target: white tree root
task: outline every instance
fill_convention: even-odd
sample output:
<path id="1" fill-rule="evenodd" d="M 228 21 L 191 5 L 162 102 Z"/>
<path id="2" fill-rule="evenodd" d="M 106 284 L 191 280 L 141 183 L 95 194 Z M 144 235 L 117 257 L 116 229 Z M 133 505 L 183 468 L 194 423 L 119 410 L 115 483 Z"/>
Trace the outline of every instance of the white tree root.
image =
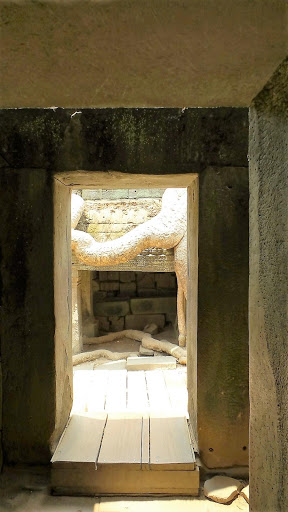
<path id="1" fill-rule="evenodd" d="M 143 347 L 160 352 L 164 352 L 176 358 L 180 364 L 186 365 L 187 361 L 187 355 L 185 349 L 176 345 L 165 340 L 159 340 L 152 338 L 150 334 L 141 331 L 135 330 L 124 330 L 122 331 L 108 334 L 104 336 L 91 338 L 85 338 L 84 341 L 85 344 L 100 344 L 108 342 L 112 342 L 120 339 L 125 337 L 134 340 L 138 341 L 142 343 Z M 73 361 L 74 365 L 74 358 L 86 354 L 86 353 L 74 356 Z M 101 351 L 94 351 L 92 352 L 88 352 L 87 354 L 91 354 Z M 124 358 L 123 354 L 121 358 Z"/>
<path id="2" fill-rule="evenodd" d="M 185 313 L 186 307 L 186 301 L 182 287 L 180 281 L 178 280 L 177 302 L 177 313 L 178 323 L 179 335 L 178 339 L 179 345 L 180 347 L 184 347 L 186 344 L 186 317 Z"/>
<path id="3" fill-rule="evenodd" d="M 177 312 L 178 324 L 179 336 L 178 338 L 179 346 L 186 346 L 186 311 L 187 289 L 188 268 L 187 261 L 187 229 L 184 235 L 180 241 L 174 248 L 174 258 L 175 270 L 177 278 L 178 289 L 177 296 Z"/>
<path id="4" fill-rule="evenodd" d="M 77 258 L 87 265 L 95 266 L 116 265 L 131 260 L 145 249 L 153 247 L 166 249 L 174 248 L 175 271 L 177 276 L 178 288 L 177 309 L 179 336 L 178 340 L 181 347 L 186 345 L 185 296 L 187 300 L 187 189 L 167 189 L 164 193 L 162 199 L 162 207 L 160 213 L 148 221 L 138 226 L 129 232 L 115 240 L 101 243 L 96 242 L 90 234 L 75 229 L 84 209 L 84 200 L 79 196 L 72 193 L 72 209 L 71 218 L 72 232 L 71 236 L 72 242 L 72 248 Z"/>
<path id="5" fill-rule="evenodd" d="M 95 351 L 86 352 L 75 355 L 72 357 L 73 365 L 74 366 L 87 362 L 90 362 L 100 358 L 105 358 L 112 361 L 117 361 L 122 359 L 126 359 L 131 356 L 137 356 L 139 352 L 114 352 L 104 349 L 94 350 Z"/>
<path id="6" fill-rule="evenodd" d="M 96 266 L 114 265 L 128 261 L 140 254 L 142 250 L 153 247 L 167 249 L 175 247 L 181 240 L 186 230 L 187 202 L 187 193 L 186 189 L 167 189 L 164 193 L 162 199 L 162 207 L 160 213 L 150 220 L 139 225 L 129 232 L 114 240 L 101 243 L 95 241 L 91 235 L 85 232 L 73 229 L 71 235 L 72 247 L 78 260 L 88 265 Z M 72 227 L 74 227 L 79 214 L 83 211 L 84 205 L 79 199 L 75 198 L 73 193 L 72 198 Z"/>

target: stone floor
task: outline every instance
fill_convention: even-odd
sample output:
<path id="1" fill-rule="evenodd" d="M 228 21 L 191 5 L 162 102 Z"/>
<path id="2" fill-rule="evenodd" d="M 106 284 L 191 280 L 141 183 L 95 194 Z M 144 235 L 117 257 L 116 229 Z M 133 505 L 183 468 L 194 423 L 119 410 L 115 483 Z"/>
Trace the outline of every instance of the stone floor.
<path id="1" fill-rule="evenodd" d="M 0 478 L 0 512 L 148 512 L 194 512 L 237 512 L 249 512 L 249 507 L 245 500 L 240 495 L 231 505 L 223 505 L 212 502 L 204 498 L 202 490 L 199 498 L 179 498 L 113 497 L 99 498 L 87 497 L 67 497 L 51 496 L 49 487 L 50 473 L 48 468 L 38 468 L 6 468 Z"/>

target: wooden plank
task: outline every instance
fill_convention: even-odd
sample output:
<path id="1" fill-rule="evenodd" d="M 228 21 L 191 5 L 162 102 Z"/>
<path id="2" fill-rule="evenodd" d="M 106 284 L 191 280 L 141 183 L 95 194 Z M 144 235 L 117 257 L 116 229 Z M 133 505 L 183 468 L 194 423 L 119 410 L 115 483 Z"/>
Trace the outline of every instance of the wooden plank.
<path id="1" fill-rule="evenodd" d="M 150 458 L 150 417 L 148 414 L 144 414 L 142 418 L 142 433 L 141 454 L 141 469 L 144 470 L 150 470 L 150 464 L 149 466 Z"/>
<path id="2" fill-rule="evenodd" d="M 127 363 L 126 368 L 131 371 L 142 370 L 153 370 L 159 368 L 167 368 L 176 369 L 176 359 L 172 356 L 155 356 L 150 358 L 144 356 L 142 357 L 132 356 L 127 358 Z"/>
<path id="3" fill-rule="evenodd" d="M 93 371 L 85 392 L 85 398 L 86 410 L 89 412 L 93 412 L 104 411 L 105 407 L 107 386 L 109 372 L 106 369 L 101 371 Z"/>
<path id="4" fill-rule="evenodd" d="M 168 392 L 163 374 L 161 370 L 156 370 L 154 371 L 146 371 L 145 376 L 146 380 L 150 411 L 166 411 L 171 413 L 171 406 Z"/>
<path id="5" fill-rule="evenodd" d="M 145 375 L 144 371 L 137 372 L 127 372 L 127 410 L 132 411 L 137 411 L 142 413 L 147 412 L 149 407 Z"/>
<path id="6" fill-rule="evenodd" d="M 126 384 L 127 374 L 126 370 L 116 370 L 114 371 L 108 371 L 108 377 L 106 395 L 105 411 L 109 412 L 124 411 L 126 410 Z"/>
<path id="7" fill-rule="evenodd" d="M 185 417 L 170 417 L 150 414 L 150 469 L 157 470 L 195 470 L 195 457 L 191 446 L 187 420 Z"/>
<path id="8" fill-rule="evenodd" d="M 163 374 L 168 392 L 172 410 L 174 415 L 186 415 L 188 418 L 188 396 L 186 376 L 186 372 L 177 369 L 175 370 L 163 370 Z"/>
<path id="9" fill-rule="evenodd" d="M 103 465 L 111 465 L 115 466 L 128 464 L 135 469 L 141 469 L 141 454 L 142 432 L 142 418 L 141 414 L 123 412 L 125 413 L 109 413 L 108 416 L 100 451 L 97 461 L 97 467 Z"/>
<path id="10" fill-rule="evenodd" d="M 71 414 L 78 413 L 87 412 L 86 395 L 87 389 L 89 389 L 91 377 L 93 373 L 93 370 L 74 370 L 73 381 L 73 406 Z"/>
<path id="11" fill-rule="evenodd" d="M 84 469 L 57 469 L 52 468 L 51 481 L 53 494 L 64 495 L 89 495 L 93 496 L 110 495 L 136 495 L 191 496 L 198 496 L 199 492 L 199 472 L 198 468 L 193 471 L 141 471 L 129 470 L 126 465 L 124 468 L 114 468 L 114 466 L 102 466 L 96 471 Z"/>
<path id="12" fill-rule="evenodd" d="M 66 428 L 54 454 L 51 461 L 54 466 L 67 466 L 67 464 L 92 464 L 95 470 L 95 464 L 97 459 L 106 422 L 107 414 L 105 413 L 99 413 L 97 414 L 89 414 L 75 415 L 71 416 L 70 420 Z"/>

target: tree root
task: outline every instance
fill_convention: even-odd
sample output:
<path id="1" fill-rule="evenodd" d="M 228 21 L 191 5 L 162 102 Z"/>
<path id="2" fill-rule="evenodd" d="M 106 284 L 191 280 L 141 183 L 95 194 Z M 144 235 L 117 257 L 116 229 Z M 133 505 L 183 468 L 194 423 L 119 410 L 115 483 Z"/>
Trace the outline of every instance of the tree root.
<path id="1" fill-rule="evenodd" d="M 112 361 L 117 361 L 122 359 L 126 359 L 131 356 L 137 356 L 139 352 L 114 352 L 104 349 L 94 350 L 95 351 L 86 352 L 75 355 L 72 357 L 73 365 L 74 366 L 87 362 L 90 362 L 100 358 L 105 358 Z"/>
<path id="2" fill-rule="evenodd" d="M 91 338 L 85 338 L 83 343 L 90 344 L 100 344 L 108 342 L 112 342 L 120 339 L 125 337 L 134 340 L 141 342 L 144 347 L 148 349 L 154 350 L 160 352 L 164 352 L 176 358 L 180 364 L 185 365 L 187 364 L 187 355 L 185 349 L 176 345 L 165 340 L 159 340 L 152 338 L 150 334 L 141 331 L 135 330 L 124 330 L 122 331 L 108 334 L 104 336 L 97 337 Z M 94 351 L 93 352 L 89 352 L 86 354 L 91 354 L 101 351 Z M 75 358 L 83 354 L 78 354 Z M 124 358 L 123 354 L 121 358 Z M 73 359 L 73 365 L 74 363 L 74 357 Z"/>

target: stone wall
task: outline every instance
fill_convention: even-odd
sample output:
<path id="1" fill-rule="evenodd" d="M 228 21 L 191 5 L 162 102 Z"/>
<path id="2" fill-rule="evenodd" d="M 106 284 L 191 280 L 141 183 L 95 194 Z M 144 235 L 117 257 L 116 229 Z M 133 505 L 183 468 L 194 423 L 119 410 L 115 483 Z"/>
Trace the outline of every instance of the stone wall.
<path id="1" fill-rule="evenodd" d="M 90 279 L 83 278 L 83 269 L 79 274 L 73 273 L 78 276 L 82 290 L 90 286 L 92 291 L 92 308 L 95 314 L 85 318 L 85 310 L 82 315 L 85 319 L 83 327 L 76 321 L 73 329 L 74 353 L 80 352 L 79 337 L 83 328 L 83 336 L 95 336 L 127 329 L 143 329 L 146 324 L 153 322 L 162 330 L 166 324 L 175 324 L 176 314 L 176 300 L 177 288 L 176 277 L 174 273 L 146 272 L 148 264 L 150 271 L 154 261 L 158 270 L 159 264 L 153 249 L 144 251 L 135 260 L 130 261 L 130 267 L 136 271 L 86 271 L 91 273 Z M 83 190 L 76 191 L 85 200 L 83 213 L 76 229 L 87 232 L 98 242 L 104 242 L 118 238 L 144 222 L 156 216 L 161 208 L 161 199 L 165 189 L 143 189 Z M 164 270 L 168 254 L 173 256 L 173 249 L 169 251 L 162 251 L 158 249 L 157 254 L 162 256 L 161 266 Z M 74 307 L 73 314 L 78 317 L 78 312 Z M 137 306 L 140 311 L 136 314 L 134 310 Z M 76 264 L 72 267 L 86 268 Z M 142 272 L 136 272 L 140 266 Z M 149 303 L 148 311 L 148 298 L 152 299 Z M 135 298 L 139 299 L 136 306 Z M 74 294 L 78 293 L 75 287 Z M 81 314 L 78 319 L 81 323 Z"/>
<path id="2" fill-rule="evenodd" d="M 110 190 L 100 190 L 82 190 L 80 193 L 85 201 L 84 206 L 84 211 L 78 224 L 77 229 L 85 231 L 92 235 L 97 242 L 103 242 L 117 238 L 130 231 L 138 225 L 150 219 L 158 214 L 161 208 L 161 200 L 164 190 L 157 189 L 137 190 L 122 189 Z"/>
<path id="3" fill-rule="evenodd" d="M 287 82 L 288 70 L 288 58 L 275 73 L 271 80 L 254 101 L 250 111 L 250 271 L 249 295 L 250 367 L 251 382 L 250 395 L 251 412 L 250 435 L 251 439 L 250 454 L 250 502 L 251 512 L 273 511 L 282 512 L 287 511 L 288 497 L 288 445 L 287 441 L 288 423 L 288 403 L 287 394 L 288 384 L 287 345 L 288 335 L 287 328 L 288 324 L 287 311 L 288 267 L 287 247 L 288 233 L 288 86 Z"/>
<path id="4" fill-rule="evenodd" d="M 74 110 L 52 109 L 2 110 L 0 121 L 1 174 L 8 176 L 1 189 L 1 222 L 10 228 L 1 232 L 1 279 L 4 283 L 5 308 L 2 307 L 1 338 L 3 382 L 3 439 L 6 460 L 38 462 L 41 448 L 42 461 L 48 462 L 51 448 L 50 438 L 55 426 L 56 409 L 62 410 L 62 423 L 69 414 L 71 402 L 69 380 L 72 365 L 63 343 L 55 352 L 55 313 L 53 305 L 54 255 L 54 231 L 56 219 L 52 213 L 55 199 L 50 189 L 53 178 L 68 194 L 70 188 L 60 183 L 64 172 L 70 173 L 73 189 L 84 187 L 77 169 L 82 169 L 86 177 L 91 174 L 97 182 L 97 173 L 107 175 L 107 187 L 112 178 L 117 181 L 110 169 L 124 172 L 132 181 L 145 173 L 145 182 L 160 177 L 177 186 L 179 174 L 199 173 L 199 235 L 203 234 L 199 244 L 198 379 L 198 432 L 204 432 L 199 441 L 199 449 L 209 467 L 222 467 L 231 464 L 243 464 L 243 453 L 248 460 L 248 450 L 243 451 L 248 435 L 248 347 L 247 316 L 248 305 L 247 212 L 248 192 L 247 173 L 248 113 L 246 109 L 220 108 L 164 109 L 91 109 L 76 115 Z M 69 240 L 69 232 L 63 234 L 62 250 L 57 253 L 59 305 L 66 310 L 69 306 L 65 291 L 69 281 L 66 262 Z M 69 338 L 69 314 L 65 313 L 62 320 L 56 318 L 56 327 L 60 322 L 59 341 Z M 58 393 L 60 404 L 51 398 L 51 390 L 55 391 L 59 372 L 55 370 L 55 357 L 60 360 L 61 380 Z M 38 189 L 24 165 L 33 170 L 49 188 Z M 23 206 L 36 220 L 31 226 L 23 215 Z M 32 255 L 41 269 L 26 267 Z M 21 350 L 21 357 L 10 357 L 11 347 Z M 68 198 L 60 207 L 69 213 Z M 23 442 L 23 424 L 28 425 Z M 39 274 L 43 280 L 43 290 L 39 285 Z M 238 381 L 236 375 L 242 375 L 241 388 Z M 188 389 L 190 408 L 192 389 Z M 196 366 L 195 356 L 189 367 Z M 33 337 L 29 332 L 30 324 L 33 328 Z M 206 198 L 210 205 L 205 210 Z M 215 426 L 218 434 L 214 436 Z"/>
<path id="5" fill-rule="evenodd" d="M 141 330 L 149 323 L 154 323 L 162 330 L 166 324 L 174 324 L 176 317 L 176 295 L 177 291 L 176 278 L 175 274 L 171 273 L 119 272 L 103 272 L 94 272 L 92 280 L 94 317 L 98 321 L 99 331 L 100 335 L 125 329 L 137 329 Z"/>

